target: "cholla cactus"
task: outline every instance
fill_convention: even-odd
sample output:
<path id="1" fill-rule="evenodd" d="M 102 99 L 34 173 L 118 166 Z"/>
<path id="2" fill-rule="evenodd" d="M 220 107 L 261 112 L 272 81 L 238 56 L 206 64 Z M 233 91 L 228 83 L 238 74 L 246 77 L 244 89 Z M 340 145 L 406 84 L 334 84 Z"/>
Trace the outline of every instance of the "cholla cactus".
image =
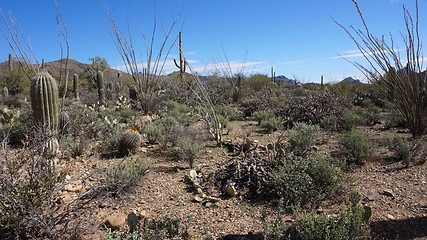
<path id="1" fill-rule="evenodd" d="M 138 132 L 137 130 L 132 129 L 124 132 L 120 140 L 119 145 L 119 152 L 122 154 L 126 155 L 130 153 L 135 153 L 138 151 L 142 141 L 142 137 L 141 136 Z"/>
<path id="2" fill-rule="evenodd" d="M 53 136 L 57 135 L 58 125 L 58 92 L 57 88 L 56 81 L 49 73 L 45 72 L 39 72 L 31 81 L 31 104 L 33 112 L 33 116 L 36 122 L 44 126 L 48 127 L 50 132 Z M 55 156 L 58 149 L 58 140 L 54 137 L 50 141 L 46 143 L 46 152 L 51 156 Z"/>

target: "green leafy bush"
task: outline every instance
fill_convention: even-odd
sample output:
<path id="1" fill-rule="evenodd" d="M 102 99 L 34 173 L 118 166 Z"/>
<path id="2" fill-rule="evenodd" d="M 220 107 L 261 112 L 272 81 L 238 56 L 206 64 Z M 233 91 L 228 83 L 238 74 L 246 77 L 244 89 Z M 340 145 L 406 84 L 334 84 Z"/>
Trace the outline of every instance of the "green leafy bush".
<path id="1" fill-rule="evenodd" d="M 289 137 L 290 148 L 292 152 L 293 152 L 297 155 L 301 155 L 305 153 L 314 144 L 317 139 L 319 135 L 319 126 L 317 125 L 312 125 L 301 122 L 302 123 L 296 123 L 294 127 L 290 130 L 288 131 Z"/>
<path id="2" fill-rule="evenodd" d="M 364 119 L 363 115 L 360 114 L 354 111 L 346 111 L 344 115 L 343 129 L 347 130 L 351 130 L 353 128 L 358 125 L 360 125 L 363 123 Z"/>
<path id="3" fill-rule="evenodd" d="M 351 162 L 356 162 L 360 163 L 365 157 L 368 151 L 373 147 L 372 143 L 368 137 L 362 132 L 358 130 L 351 130 L 351 131 L 343 134 L 338 137 L 338 142 L 344 149 L 347 156 L 348 161 Z"/>
<path id="4" fill-rule="evenodd" d="M 260 110 L 252 113 L 251 119 L 257 121 L 258 125 L 260 125 L 262 121 L 263 121 L 269 118 L 273 117 L 273 114 L 265 110 Z"/>
<path id="5" fill-rule="evenodd" d="M 162 132 L 160 128 L 157 124 L 149 123 L 144 126 L 143 131 L 145 134 L 150 144 L 153 144 L 157 142 L 161 142 L 162 140 Z"/>
<path id="6" fill-rule="evenodd" d="M 313 154 L 302 157 L 286 154 L 281 160 L 280 165 L 275 175 L 275 179 L 276 185 L 285 205 L 287 206 L 298 205 L 304 205 L 308 204 L 315 207 L 328 197 L 332 196 L 341 185 L 342 175 L 339 166 L 334 160 L 327 156 L 319 154 Z"/>

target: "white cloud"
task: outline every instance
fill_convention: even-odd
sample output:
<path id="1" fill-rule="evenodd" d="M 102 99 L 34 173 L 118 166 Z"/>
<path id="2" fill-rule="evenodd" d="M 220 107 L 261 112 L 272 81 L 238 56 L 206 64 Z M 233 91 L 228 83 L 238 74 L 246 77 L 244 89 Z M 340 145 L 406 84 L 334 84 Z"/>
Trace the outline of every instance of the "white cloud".
<path id="1" fill-rule="evenodd" d="M 306 61 L 299 60 L 295 60 L 297 61 L 292 61 L 279 63 L 277 64 L 283 65 L 287 65 L 291 64 L 302 63 Z"/>
<path id="2" fill-rule="evenodd" d="M 401 0 L 390 0 L 390 4 L 391 3 L 399 2 Z"/>
<path id="3" fill-rule="evenodd" d="M 231 69 L 232 73 L 238 73 L 243 69 L 244 72 L 248 72 L 249 70 L 253 72 L 261 71 L 263 69 L 258 69 L 256 66 L 265 62 L 246 62 L 232 61 L 228 63 L 226 62 L 219 63 L 213 64 L 207 64 L 203 65 L 198 63 L 198 61 L 189 59 L 187 61 L 192 69 L 196 72 L 203 74 L 207 74 L 215 72 L 219 72 L 220 66 L 225 66 L 230 65 L 227 68 Z M 173 60 L 169 59 L 165 61 L 162 74 L 168 74 L 178 70 Z M 118 65 L 111 68 L 122 71 L 126 71 L 126 65 Z M 138 64 L 138 69 L 143 69 L 142 64 Z M 189 72 L 189 69 L 186 71 Z"/>
<path id="4" fill-rule="evenodd" d="M 348 54 L 331 57 L 328 59 L 350 58 L 359 57 L 363 57 L 364 55 L 369 56 L 375 54 L 381 53 L 380 51 L 370 52 L 361 53 L 359 50 L 350 50 L 342 53 L 350 53 Z M 402 49 L 395 49 L 394 52 L 398 52 L 404 50 Z M 386 50 L 388 51 L 384 51 L 384 53 L 389 53 L 392 51 L 390 50 Z M 357 52 L 359 53 L 354 53 Z"/>

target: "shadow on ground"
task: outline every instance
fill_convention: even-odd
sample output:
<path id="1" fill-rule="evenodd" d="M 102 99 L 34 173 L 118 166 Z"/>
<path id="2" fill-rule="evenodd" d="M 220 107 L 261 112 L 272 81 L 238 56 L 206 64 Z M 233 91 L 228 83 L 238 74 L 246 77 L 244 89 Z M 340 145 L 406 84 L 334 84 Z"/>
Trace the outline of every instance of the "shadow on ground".
<path id="1" fill-rule="evenodd" d="M 376 237 L 384 238 L 389 239 L 414 239 L 423 238 L 427 237 L 427 217 L 419 217 L 413 218 L 399 220 L 395 220 L 375 221 L 370 224 L 372 234 Z"/>

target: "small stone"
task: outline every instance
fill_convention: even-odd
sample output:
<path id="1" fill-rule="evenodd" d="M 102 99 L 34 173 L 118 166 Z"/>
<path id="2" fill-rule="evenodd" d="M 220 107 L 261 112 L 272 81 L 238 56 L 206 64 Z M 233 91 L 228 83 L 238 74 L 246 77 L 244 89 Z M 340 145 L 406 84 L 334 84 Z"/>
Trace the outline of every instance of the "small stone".
<path id="1" fill-rule="evenodd" d="M 214 204 L 211 202 L 206 202 L 205 207 L 209 208 L 210 207 Z"/>
<path id="2" fill-rule="evenodd" d="M 381 196 L 378 192 L 370 192 L 372 193 L 368 193 L 367 197 L 368 201 L 373 201 L 378 200 L 382 197 Z"/>
<path id="3" fill-rule="evenodd" d="M 194 201 L 199 202 L 203 202 L 204 199 L 202 197 L 196 196 L 194 197 Z"/>
<path id="4" fill-rule="evenodd" d="M 383 195 L 390 197 L 394 197 L 394 194 L 392 190 L 390 189 L 385 189 L 380 193 Z"/>
<path id="5" fill-rule="evenodd" d="M 210 196 L 208 196 L 206 197 L 207 201 L 213 202 L 217 202 L 221 201 L 221 199 L 216 197 Z"/>
<path id="6" fill-rule="evenodd" d="M 218 222 L 224 222 L 224 219 L 218 219 Z"/>
<path id="7" fill-rule="evenodd" d="M 388 219 L 395 220 L 395 217 L 393 215 L 389 214 L 386 215 L 386 216 Z"/>
<path id="8" fill-rule="evenodd" d="M 122 229 L 125 225 L 127 217 L 128 216 L 124 214 L 120 214 L 122 215 L 111 216 L 106 219 L 105 224 L 105 225 L 113 230 L 118 230 Z"/>

